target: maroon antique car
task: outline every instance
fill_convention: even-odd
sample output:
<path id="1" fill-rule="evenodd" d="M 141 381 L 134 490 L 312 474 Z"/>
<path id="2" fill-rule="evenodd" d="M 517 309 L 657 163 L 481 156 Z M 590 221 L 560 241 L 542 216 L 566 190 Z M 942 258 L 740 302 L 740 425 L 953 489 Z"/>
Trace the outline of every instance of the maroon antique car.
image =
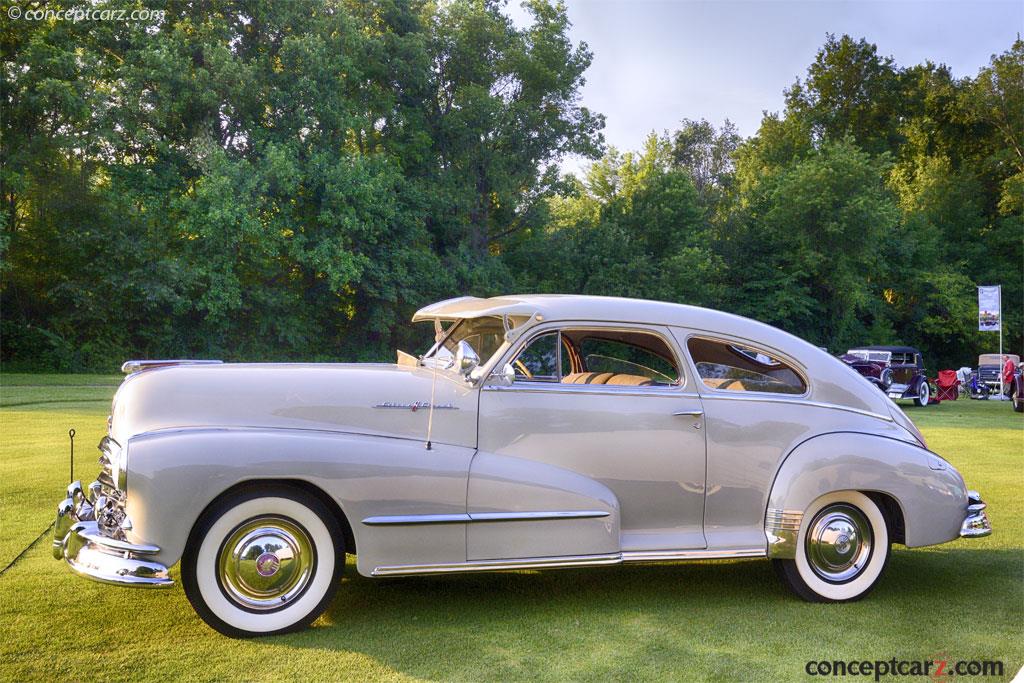
<path id="1" fill-rule="evenodd" d="M 927 406 L 931 397 L 931 389 L 926 376 L 921 354 L 917 349 L 907 346 L 865 346 L 849 350 L 839 358 L 845 362 L 884 392 L 892 399 L 909 399 L 919 406 Z"/>

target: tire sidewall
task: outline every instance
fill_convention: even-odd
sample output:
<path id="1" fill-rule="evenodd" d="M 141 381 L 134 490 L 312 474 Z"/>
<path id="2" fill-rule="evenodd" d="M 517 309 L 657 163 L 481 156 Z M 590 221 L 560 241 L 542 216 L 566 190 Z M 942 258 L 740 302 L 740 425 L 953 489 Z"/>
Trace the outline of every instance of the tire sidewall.
<path id="1" fill-rule="evenodd" d="M 825 600 L 838 602 L 858 599 L 869 591 L 880 577 L 888 559 L 890 542 L 885 517 L 877 505 L 865 494 L 853 491 L 828 493 L 816 500 L 804 515 L 799 534 L 795 565 L 799 577 L 808 589 Z M 828 506 L 843 503 L 857 508 L 871 524 L 873 548 L 867 566 L 854 579 L 842 584 L 831 583 L 818 576 L 810 566 L 807 556 L 806 543 L 811 523 L 821 510 Z"/>
<path id="2" fill-rule="evenodd" d="M 918 389 L 918 397 L 915 397 L 914 402 L 920 407 L 926 407 L 930 401 L 931 393 L 931 388 L 924 379 Z M 924 391 L 924 395 L 921 394 L 922 390 Z"/>
<path id="3" fill-rule="evenodd" d="M 182 559 L 182 579 L 188 598 L 197 612 L 210 626 L 224 634 L 237 637 L 247 637 L 284 633 L 304 628 L 325 610 L 336 591 L 345 557 L 339 528 L 335 519 L 320 501 L 300 490 L 281 487 L 246 491 L 227 497 L 205 512 L 193 531 Z M 265 612 L 244 609 L 225 596 L 218 577 L 218 561 L 222 544 L 238 526 L 257 516 L 282 516 L 303 527 L 311 540 L 316 556 L 315 567 L 308 586 L 300 596 L 283 609 Z"/>

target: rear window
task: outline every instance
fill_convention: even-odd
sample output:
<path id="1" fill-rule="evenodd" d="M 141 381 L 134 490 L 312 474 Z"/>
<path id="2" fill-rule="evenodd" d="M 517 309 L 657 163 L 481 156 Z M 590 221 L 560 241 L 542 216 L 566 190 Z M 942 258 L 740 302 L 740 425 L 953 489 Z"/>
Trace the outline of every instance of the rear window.
<path id="1" fill-rule="evenodd" d="M 808 388 L 802 378 L 791 366 L 762 349 L 730 342 L 699 338 L 690 338 L 687 345 L 701 380 L 706 387 L 722 391 L 771 393 L 797 395 L 804 394 Z"/>

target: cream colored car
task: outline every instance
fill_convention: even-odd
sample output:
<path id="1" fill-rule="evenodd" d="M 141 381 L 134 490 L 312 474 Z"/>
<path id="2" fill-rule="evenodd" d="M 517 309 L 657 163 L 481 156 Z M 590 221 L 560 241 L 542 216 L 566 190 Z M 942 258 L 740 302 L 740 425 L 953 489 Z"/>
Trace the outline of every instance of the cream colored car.
<path id="1" fill-rule="evenodd" d="M 327 607 L 339 583 L 346 553 L 355 554 L 358 573 L 370 577 L 736 558 L 770 558 L 786 584 L 808 601 L 846 601 L 861 598 L 878 582 L 893 543 L 917 547 L 991 533 L 984 504 L 949 463 L 928 450 L 920 433 L 897 406 L 845 364 L 809 343 L 762 323 L 716 311 L 659 302 L 580 296 L 514 296 L 489 299 L 459 298 L 424 307 L 413 320 L 434 322 L 437 343 L 420 359 L 400 352 L 396 364 L 230 364 L 190 361 L 133 361 L 114 401 L 99 479 L 84 490 L 76 481 L 59 509 L 53 550 L 79 574 L 116 585 L 172 586 L 168 568 L 180 562 L 181 583 L 199 615 L 217 630 L 235 637 L 277 633 L 305 627 Z"/>

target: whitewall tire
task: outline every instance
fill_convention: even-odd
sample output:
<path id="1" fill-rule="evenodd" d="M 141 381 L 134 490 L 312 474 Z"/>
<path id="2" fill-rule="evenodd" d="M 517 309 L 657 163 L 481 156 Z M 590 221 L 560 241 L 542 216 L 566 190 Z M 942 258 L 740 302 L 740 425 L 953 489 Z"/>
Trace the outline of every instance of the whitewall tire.
<path id="1" fill-rule="evenodd" d="M 890 554 L 890 539 L 886 519 L 880 507 L 865 494 L 853 490 L 827 494 L 816 500 L 804 514 L 799 534 L 795 559 L 774 559 L 773 564 L 781 579 L 800 597 L 811 602 L 844 602 L 859 600 L 874 587 L 883 572 Z"/>
<path id="2" fill-rule="evenodd" d="M 342 533 L 337 520 L 321 501 L 301 489 L 287 486 L 255 486 L 228 495 L 212 504 L 204 513 L 193 530 L 181 562 L 182 580 L 187 597 L 201 618 L 218 632 L 234 637 L 248 637 L 284 633 L 305 628 L 327 608 L 337 589 L 345 559 Z"/>
<path id="3" fill-rule="evenodd" d="M 925 407 L 929 405 L 930 397 L 930 388 L 926 380 L 922 380 L 921 384 L 919 385 L 918 396 L 913 399 L 916 406 L 921 407 Z"/>

